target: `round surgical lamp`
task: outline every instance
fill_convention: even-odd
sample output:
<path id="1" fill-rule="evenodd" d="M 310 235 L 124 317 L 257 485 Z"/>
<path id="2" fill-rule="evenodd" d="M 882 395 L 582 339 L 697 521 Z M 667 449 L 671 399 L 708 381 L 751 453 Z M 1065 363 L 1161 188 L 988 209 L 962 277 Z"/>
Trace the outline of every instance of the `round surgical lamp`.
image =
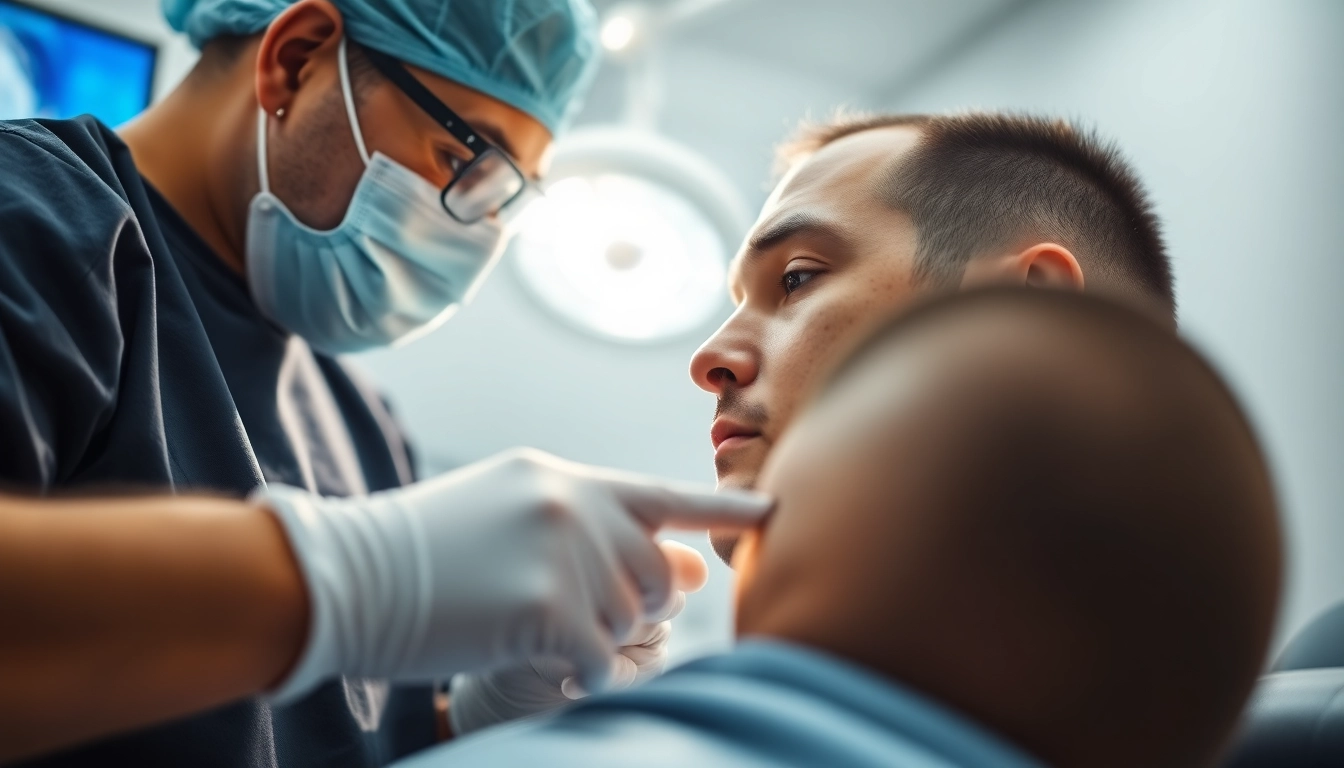
<path id="1" fill-rule="evenodd" d="M 750 223 L 738 193 L 719 171 L 691 150 L 647 131 L 628 127 L 611 126 L 582 129 L 564 138 L 557 146 L 544 200 L 528 211 L 514 242 L 514 261 L 522 282 L 542 305 L 578 329 L 611 340 L 641 344 L 669 339 L 701 328 L 725 306 L 726 263 Z"/>
<path id="2" fill-rule="evenodd" d="M 750 222 L 737 190 L 713 165 L 691 150 L 656 133 L 664 82 L 660 49 L 662 41 L 680 25 L 724 0 L 676 0 L 660 4 L 630 0 L 612 5 L 604 16 L 601 37 L 611 65 L 622 67 L 625 77 L 624 115 L 620 124 L 581 129 L 558 141 L 544 200 L 528 210 L 517 226 L 512 258 L 523 284 L 541 305 L 580 330 L 610 340 L 634 343 L 657 342 L 700 329 L 724 307 L 726 264 Z"/>

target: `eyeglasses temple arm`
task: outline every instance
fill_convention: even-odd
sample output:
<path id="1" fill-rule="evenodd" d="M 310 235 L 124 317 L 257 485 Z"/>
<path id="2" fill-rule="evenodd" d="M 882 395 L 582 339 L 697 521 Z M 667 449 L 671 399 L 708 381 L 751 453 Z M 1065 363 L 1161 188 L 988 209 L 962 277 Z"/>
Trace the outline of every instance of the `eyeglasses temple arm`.
<path id="1" fill-rule="evenodd" d="M 406 69 L 400 62 L 378 51 L 365 47 L 360 47 L 362 51 L 379 71 L 390 80 L 435 121 L 446 129 L 476 156 L 483 152 L 487 144 L 470 127 L 466 122 L 435 96 Z"/>

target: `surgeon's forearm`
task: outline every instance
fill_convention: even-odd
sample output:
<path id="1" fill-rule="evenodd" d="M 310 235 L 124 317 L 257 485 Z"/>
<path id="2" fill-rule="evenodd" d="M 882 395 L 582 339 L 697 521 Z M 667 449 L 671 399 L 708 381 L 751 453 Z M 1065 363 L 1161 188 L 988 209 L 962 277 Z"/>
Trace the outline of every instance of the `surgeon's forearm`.
<path id="1" fill-rule="evenodd" d="M 32 501 L 0 496 L 0 762 L 206 709 L 263 690 L 277 681 L 293 664 L 305 637 L 308 610 L 306 589 L 280 526 L 266 510 L 238 501 L 182 497 Z"/>

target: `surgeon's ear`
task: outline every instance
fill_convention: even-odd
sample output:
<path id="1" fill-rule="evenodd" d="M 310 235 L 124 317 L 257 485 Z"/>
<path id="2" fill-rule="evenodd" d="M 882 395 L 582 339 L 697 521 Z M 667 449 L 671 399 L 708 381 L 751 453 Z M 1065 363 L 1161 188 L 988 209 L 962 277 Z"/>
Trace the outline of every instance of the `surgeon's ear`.
<path id="1" fill-rule="evenodd" d="M 275 19 L 264 34 L 258 52 L 256 67 L 256 90 L 259 104 L 268 114 L 275 114 L 280 110 L 291 111 L 294 98 L 302 84 L 313 74 L 315 61 L 326 56 L 334 58 L 343 34 L 343 16 L 329 0 L 300 0 Z"/>
<path id="2" fill-rule="evenodd" d="M 1048 287 L 1082 291 L 1085 284 L 1083 272 L 1076 258 L 1069 249 L 1056 243 L 1039 243 L 1023 250 L 999 256 L 989 256 L 972 259 L 968 264 L 963 275 L 962 288 L 1006 284 L 1036 287 Z"/>

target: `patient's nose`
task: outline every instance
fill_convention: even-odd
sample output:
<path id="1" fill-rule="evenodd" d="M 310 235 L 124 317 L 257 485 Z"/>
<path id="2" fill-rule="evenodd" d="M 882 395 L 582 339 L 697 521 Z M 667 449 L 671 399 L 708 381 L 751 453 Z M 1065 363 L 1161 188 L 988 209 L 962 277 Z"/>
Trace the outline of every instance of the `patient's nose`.
<path id="1" fill-rule="evenodd" d="M 740 388 L 750 385 L 758 375 L 759 369 L 758 357 L 754 345 L 750 343 L 745 329 L 735 327 L 732 317 L 715 334 L 702 345 L 692 357 L 690 369 L 691 377 L 699 388 L 716 395 L 722 395 L 730 387 Z"/>

